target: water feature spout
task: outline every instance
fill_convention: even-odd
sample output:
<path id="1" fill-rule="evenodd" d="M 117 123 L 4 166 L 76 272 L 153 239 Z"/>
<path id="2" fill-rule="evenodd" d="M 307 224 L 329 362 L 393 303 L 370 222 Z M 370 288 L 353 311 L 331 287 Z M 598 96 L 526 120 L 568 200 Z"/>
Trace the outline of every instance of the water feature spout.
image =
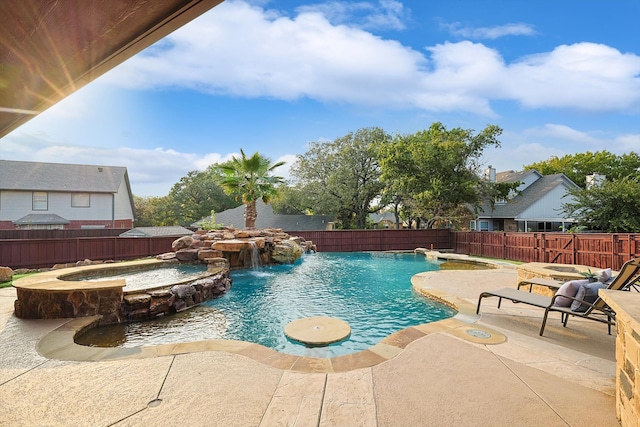
<path id="1" fill-rule="evenodd" d="M 261 266 L 261 260 L 259 255 L 259 251 L 257 245 L 255 241 L 250 241 L 249 244 L 250 244 L 251 258 L 250 257 L 251 262 L 250 266 L 253 270 Z"/>

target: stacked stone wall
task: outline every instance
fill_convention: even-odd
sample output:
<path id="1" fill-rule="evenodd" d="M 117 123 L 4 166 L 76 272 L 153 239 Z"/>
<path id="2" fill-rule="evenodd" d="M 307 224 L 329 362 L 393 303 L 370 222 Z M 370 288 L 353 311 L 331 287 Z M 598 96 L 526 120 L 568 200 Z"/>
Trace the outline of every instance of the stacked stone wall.
<path id="1" fill-rule="evenodd" d="M 616 318 L 617 326 L 616 349 L 616 414 L 623 427 L 631 426 L 636 427 L 640 424 L 640 394 L 640 350 L 640 331 L 630 315 L 623 312 L 617 314 Z"/>

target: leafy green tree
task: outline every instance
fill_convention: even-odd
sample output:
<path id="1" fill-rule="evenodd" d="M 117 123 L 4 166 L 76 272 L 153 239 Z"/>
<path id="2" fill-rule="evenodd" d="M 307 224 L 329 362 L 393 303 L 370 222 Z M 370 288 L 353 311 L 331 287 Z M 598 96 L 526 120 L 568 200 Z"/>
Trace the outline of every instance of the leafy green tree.
<path id="1" fill-rule="evenodd" d="M 156 197 L 141 197 L 133 195 L 136 212 L 136 218 L 134 224 L 136 226 L 156 226 L 175 225 L 174 219 L 173 215 L 170 214 L 168 206 L 169 205 L 168 196 Z"/>
<path id="2" fill-rule="evenodd" d="M 191 171 L 185 176 L 180 179 L 172 188 L 168 196 L 169 201 L 168 206 L 173 216 L 174 224 L 189 225 L 209 215 L 211 211 L 220 212 L 238 206 L 238 203 L 226 194 L 217 181 L 217 172 L 214 164 L 204 171 Z"/>
<path id="3" fill-rule="evenodd" d="M 480 178 L 481 158 L 484 149 L 491 146 L 499 147 L 500 143 L 497 138 L 503 130 L 493 124 L 488 126 L 481 132 L 475 135 L 473 130 L 457 128 L 447 130 L 443 124 L 436 122 L 427 130 L 420 131 L 410 135 L 397 135 L 391 143 L 379 145 L 379 157 L 382 170 L 382 179 L 391 193 L 401 197 L 403 206 L 412 212 L 411 216 L 419 218 L 430 228 L 442 221 L 447 222 L 454 216 L 459 216 L 460 208 L 465 205 L 477 209 L 485 198 L 495 200 L 504 197 L 519 184 L 501 184 L 491 183 Z"/>
<path id="4" fill-rule="evenodd" d="M 304 207 L 316 214 L 335 215 L 343 228 L 366 228 L 368 214 L 377 210 L 371 204 L 381 193 L 383 185 L 380 179 L 380 169 L 377 158 L 377 146 L 390 141 L 390 137 L 382 128 L 373 127 L 361 129 L 329 142 L 312 142 L 308 151 L 304 155 L 299 155 L 291 170 L 297 190 L 305 199 Z"/>
<path id="5" fill-rule="evenodd" d="M 599 185 L 571 190 L 569 194 L 573 197 L 573 201 L 563 204 L 563 209 L 568 216 L 576 219 L 580 228 L 595 230 L 611 233 L 620 233 L 624 232 L 633 233 L 640 232 L 640 196 L 640 177 L 625 177 L 613 180 L 606 180 Z"/>
<path id="6" fill-rule="evenodd" d="M 292 215 L 307 214 L 310 210 L 308 203 L 308 199 L 306 198 L 302 189 L 296 186 L 291 186 L 284 184 L 278 187 L 277 195 L 272 199 L 271 204 L 275 213 L 282 215 Z"/>
<path id="7" fill-rule="evenodd" d="M 614 180 L 626 177 L 633 177 L 640 176 L 640 157 L 637 153 L 633 152 L 619 156 L 604 150 L 603 151 L 593 152 L 588 151 L 584 153 L 571 154 L 560 157 L 553 156 L 544 161 L 534 163 L 524 166 L 524 169 L 534 169 L 544 175 L 563 173 L 575 183 L 579 186 L 584 188 L 586 185 L 586 176 L 591 175 L 595 173 L 606 176 L 608 180 Z"/>
<path id="8" fill-rule="evenodd" d="M 241 148 L 241 158 L 234 157 L 229 161 L 218 166 L 220 173 L 218 178 L 220 184 L 227 194 L 234 196 L 245 205 L 245 228 L 254 228 L 257 217 L 256 202 L 259 199 L 268 204 L 277 191 L 277 186 L 285 181 L 282 177 L 271 175 L 274 170 L 284 164 L 284 162 L 271 163 L 270 159 L 261 155 L 257 152 L 250 157 L 246 156 Z"/>

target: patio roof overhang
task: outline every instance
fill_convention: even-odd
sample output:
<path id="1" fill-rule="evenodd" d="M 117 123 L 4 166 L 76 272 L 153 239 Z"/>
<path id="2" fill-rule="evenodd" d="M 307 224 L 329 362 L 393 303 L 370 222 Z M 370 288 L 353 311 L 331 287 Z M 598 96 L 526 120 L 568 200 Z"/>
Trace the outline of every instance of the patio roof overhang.
<path id="1" fill-rule="evenodd" d="M 47 1 L 37 0 L 1 1 L 0 10 L 2 21 L 0 28 L 0 139 L 32 118 L 124 61 L 222 2 L 224 0 L 121 0 L 99 1 L 73 0 Z"/>

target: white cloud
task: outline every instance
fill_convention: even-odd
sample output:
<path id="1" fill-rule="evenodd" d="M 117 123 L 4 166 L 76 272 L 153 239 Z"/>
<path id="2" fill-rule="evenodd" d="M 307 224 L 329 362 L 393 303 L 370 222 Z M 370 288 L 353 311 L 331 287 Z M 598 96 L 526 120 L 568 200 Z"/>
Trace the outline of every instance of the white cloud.
<path id="1" fill-rule="evenodd" d="M 530 139 L 540 139 L 544 140 L 547 146 L 562 145 L 566 150 L 562 155 L 575 152 L 594 151 L 600 151 L 605 150 L 618 155 L 624 154 L 631 151 L 640 152 L 640 134 L 610 134 L 599 131 L 583 131 L 577 130 L 565 125 L 557 124 L 546 124 L 541 127 L 526 129 L 523 133 L 524 137 Z"/>
<path id="2" fill-rule="evenodd" d="M 43 162 L 54 162 L 76 164 L 96 164 L 127 167 L 131 183 L 133 193 L 140 196 L 155 196 L 168 194 L 171 187 L 190 171 L 195 170 L 203 171 L 211 164 L 227 161 L 233 156 L 239 156 L 239 153 L 209 153 L 202 155 L 161 148 L 141 149 L 122 147 L 109 147 L 101 148 L 66 144 L 49 140 L 46 135 L 41 135 L 20 131 L 16 131 L 3 138 L 0 148 L 0 158 L 8 160 L 17 160 Z M 274 161 L 287 161 L 286 165 L 276 170 L 277 174 L 288 179 L 290 166 L 295 160 L 295 155 L 285 155 Z"/>
<path id="3" fill-rule="evenodd" d="M 458 22 L 453 23 L 446 23 L 440 24 L 452 34 L 460 37 L 478 40 L 481 39 L 497 39 L 502 37 L 515 35 L 518 36 L 531 36 L 536 34 L 534 27 L 525 23 L 512 23 L 490 27 L 466 27 Z"/>
<path id="4" fill-rule="evenodd" d="M 609 46 L 591 43 L 564 44 L 551 51 L 524 57 L 507 64 L 499 52 L 482 44 L 468 41 L 442 43 L 426 47 L 426 53 L 419 52 L 394 40 L 386 40 L 355 26 L 335 25 L 323 14 L 306 6 L 292 18 L 239 1 L 227 1 L 171 35 L 160 44 L 126 62 L 105 76 L 103 80 L 133 89 L 185 87 L 216 95 L 247 97 L 262 97 L 291 100 L 307 97 L 322 102 L 432 111 L 458 111 L 493 116 L 492 101 L 512 101 L 528 108 L 557 108 L 578 110 L 640 112 L 640 56 L 621 52 Z M 328 3 L 334 7 L 348 7 L 341 3 Z M 384 2 L 391 10 L 396 2 Z M 500 31 L 517 31 L 507 26 Z M 370 3 L 351 3 L 352 7 Z"/>
<path id="5" fill-rule="evenodd" d="M 363 1 L 357 2 L 348 2 L 332 1 L 323 3 L 301 6 L 296 10 L 300 13 L 319 13 L 325 17 L 328 21 L 335 25 L 344 24 L 365 29 L 388 29 L 401 30 L 405 28 L 404 19 L 410 14 L 399 1 L 393 0 L 380 0 L 376 3 Z"/>
<path id="6" fill-rule="evenodd" d="M 526 106 L 540 108 L 545 107 L 572 108 L 595 111 L 640 111 L 640 56 L 633 54 L 626 54 L 606 45 L 585 42 L 571 45 L 561 45 L 551 52 L 528 56 L 508 67 L 508 76 L 509 96 Z"/>
<path id="7" fill-rule="evenodd" d="M 483 162 L 494 166 L 498 171 L 515 170 L 521 170 L 523 166 L 538 162 L 547 160 L 553 156 L 560 157 L 567 155 L 589 151 L 606 151 L 618 155 L 627 154 L 632 151 L 640 153 L 640 134 L 606 134 L 601 131 L 592 131 L 578 130 L 566 125 L 549 123 L 539 127 L 531 128 L 515 131 L 505 131 L 501 138 L 502 144 L 499 148 L 490 148 L 484 151 Z"/>

